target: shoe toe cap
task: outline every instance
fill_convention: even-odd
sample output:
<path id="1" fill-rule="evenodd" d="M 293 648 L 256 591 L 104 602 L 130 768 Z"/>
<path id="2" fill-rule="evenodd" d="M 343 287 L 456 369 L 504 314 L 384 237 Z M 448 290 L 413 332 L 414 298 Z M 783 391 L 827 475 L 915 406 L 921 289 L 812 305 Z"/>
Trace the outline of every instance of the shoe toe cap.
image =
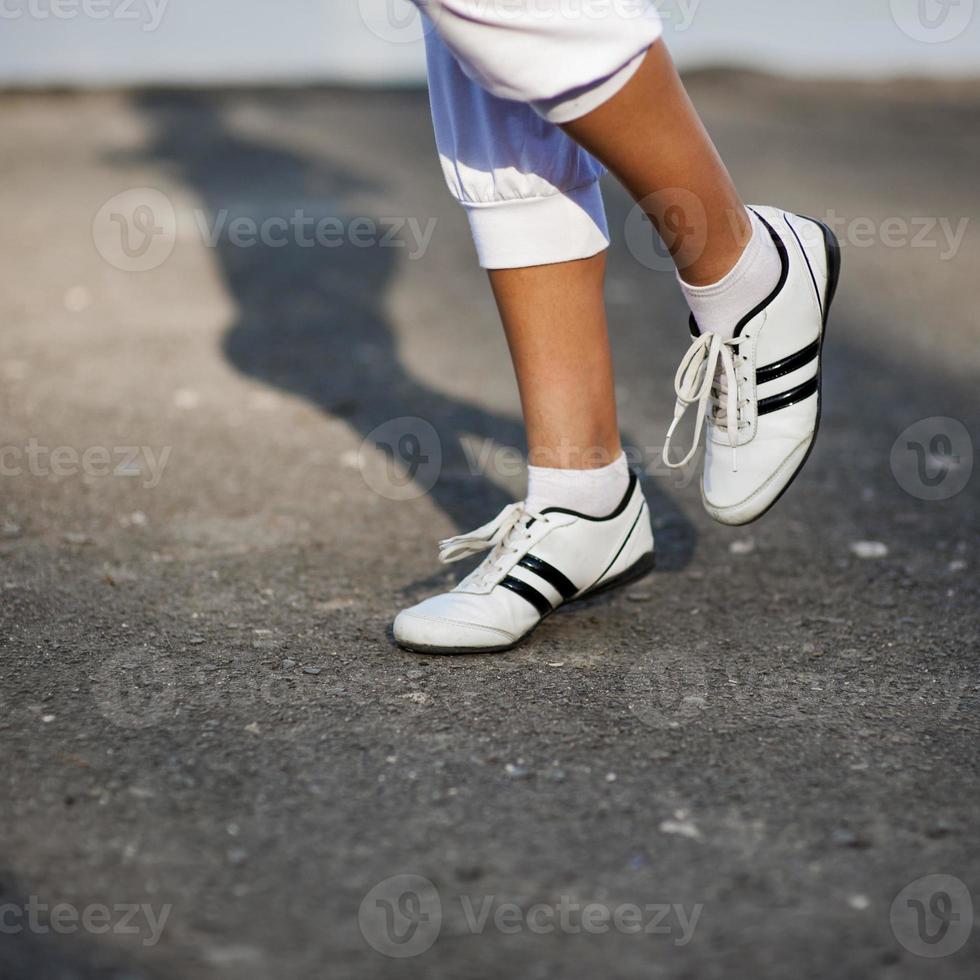
<path id="1" fill-rule="evenodd" d="M 733 471 L 729 453 L 719 454 L 706 466 L 702 488 L 702 497 L 706 510 L 718 522 L 733 525 L 744 524 L 760 516 L 784 490 L 802 464 L 813 438 L 809 437 L 801 441 L 787 441 L 784 447 L 767 446 L 764 460 L 756 464 L 750 451 L 738 450 L 738 469 Z"/>
<path id="2" fill-rule="evenodd" d="M 478 652 L 482 650 L 496 650 L 512 645 L 518 638 L 506 630 L 481 623 L 468 615 L 462 609 L 452 610 L 441 608 L 443 604 L 435 600 L 428 600 L 398 614 L 393 625 L 394 638 L 400 646 L 425 652 Z"/>

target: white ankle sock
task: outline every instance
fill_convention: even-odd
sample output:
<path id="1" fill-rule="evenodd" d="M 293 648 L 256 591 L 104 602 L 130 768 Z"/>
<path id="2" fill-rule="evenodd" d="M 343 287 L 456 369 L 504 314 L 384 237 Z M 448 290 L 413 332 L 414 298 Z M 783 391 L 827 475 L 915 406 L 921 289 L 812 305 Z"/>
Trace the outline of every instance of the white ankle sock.
<path id="1" fill-rule="evenodd" d="M 740 319 L 768 296 L 776 286 L 781 273 L 781 262 L 779 253 L 768 229 L 754 212 L 747 210 L 753 233 L 743 253 L 732 270 L 717 283 L 701 287 L 689 285 L 678 276 L 682 290 L 702 333 L 714 333 L 724 338 L 731 338 Z"/>
<path id="2" fill-rule="evenodd" d="M 619 505 L 629 485 L 629 466 L 624 452 L 612 464 L 596 469 L 562 469 L 528 466 L 528 492 L 525 506 L 533 513 L 538 513 L 545 508 L 555 506 L 573 510 L 592 517 L 606 517 Z"/>

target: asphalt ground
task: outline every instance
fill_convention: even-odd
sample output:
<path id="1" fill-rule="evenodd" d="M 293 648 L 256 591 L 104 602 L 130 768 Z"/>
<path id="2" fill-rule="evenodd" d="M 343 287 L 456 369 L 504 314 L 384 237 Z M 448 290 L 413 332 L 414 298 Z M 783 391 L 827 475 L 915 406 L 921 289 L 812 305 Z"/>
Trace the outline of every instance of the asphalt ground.
<path id="1" fill-rule="evenodd" d="M 977 480 L 971 476 L 978 423 L 980 86 L 816 84 L 718 72 L 691 78 L 691 90 L 746 197 L 830 220 L 843 240 L 844 274 L 828 336 L 821 437 L 802 477 L 763 522 L 736 531 L 713 524 L 701 511 L 694 471 L 670 474 L 655 461 L 673 405 L 672 375 L 686 346 L 684 307 L 670 273 L 624 195 L 611 184 L 609 299 L 624 437 L 640 464 L 654 517 L 659 570 L 621 592 L 555 615 L 522 648 L 502 656 L 439 658 L 401 653 L 389 638 L 394 612 L 453 580 L 435 558 L 435 540 L 480 524 L 523 491 L 516 389 L 484 276 L 476 267 L 464 218 L 441 185 L 423 93 L 326 90 L 5 95 L 0 98 L 0 448 L 0 818 L 0 974 L 4 979 L 401 978 L 975 978 L 980 969 L 979 878 Z"/>

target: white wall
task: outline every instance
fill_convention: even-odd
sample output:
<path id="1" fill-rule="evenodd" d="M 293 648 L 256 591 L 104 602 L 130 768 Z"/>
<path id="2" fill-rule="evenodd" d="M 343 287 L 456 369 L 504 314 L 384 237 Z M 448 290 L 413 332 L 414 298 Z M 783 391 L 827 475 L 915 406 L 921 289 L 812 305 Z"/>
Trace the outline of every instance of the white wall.
<path id="1" fill-rule="evenodd" d="M 253 82 L 310 80 L 378 83 L 419 79 L 422 74 L 420 31 L 406 0 L 0 0 L 0 84 L 114 84 L 132 82 Z M 807 74 L 872 75 L 907 74 L 980 75 L 980 0 L 659 0 L 674 54 L 683 65 L 736 64 Z M 920 8 L 940 26 L 930 27 L 921 20 Z"/>

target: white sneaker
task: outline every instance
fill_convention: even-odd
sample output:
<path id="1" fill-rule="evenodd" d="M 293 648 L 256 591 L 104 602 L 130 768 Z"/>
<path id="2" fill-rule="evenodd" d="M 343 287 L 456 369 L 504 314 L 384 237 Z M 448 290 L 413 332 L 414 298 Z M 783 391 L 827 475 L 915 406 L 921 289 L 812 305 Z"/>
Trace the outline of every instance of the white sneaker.
<path id="1" fill-rule="evenodd" d="M 685 465 L 697 450 L 703 425 L 707 423 L 706 454 L 701 496 L 707 512 L 721 524 L 742 525 L 761 517 L 788 487 L 806 462 L 816 437 L 821 411 L 821 359 L 824 333 L 840 270 L 840 248 L 834 233 L 821 222 L 765 206 L 753 209 L 768 228 L 780 254 L 783 272 L 772 294 L 740 321 L 731 340 L 700 332 L 692 316 L 690 329 L 695 338 L 675 377 L 677 404 L 663 451 L 664 462 L 673 468 Z M 669 461 L 670 438 L 688 406 L 698 405 L 693 447 L 685 459 L 676 463 Z"/>
<path id="2" fill-rule="evenodd" d="M 440 559 L 447 564 L 492 548 L 486 559 L 451 592 L 432 597 L 398 614 L 393 626 L 396 643 L 409 650 L 427 653 L 464 653 L 495 652 L 510 649 L 531 632 L 544 618 L 566 602 L 588 597 L 640 577 L 652 568 L 654 544 L 648 507 L 635 474 L 631 473 L 629 486 L 619 506 L 605 518 L 594 518 L 554 506 L 534 515 L 518 502 L 507 507 L 491 522 L 473 532 L 440 542 Z"/>

